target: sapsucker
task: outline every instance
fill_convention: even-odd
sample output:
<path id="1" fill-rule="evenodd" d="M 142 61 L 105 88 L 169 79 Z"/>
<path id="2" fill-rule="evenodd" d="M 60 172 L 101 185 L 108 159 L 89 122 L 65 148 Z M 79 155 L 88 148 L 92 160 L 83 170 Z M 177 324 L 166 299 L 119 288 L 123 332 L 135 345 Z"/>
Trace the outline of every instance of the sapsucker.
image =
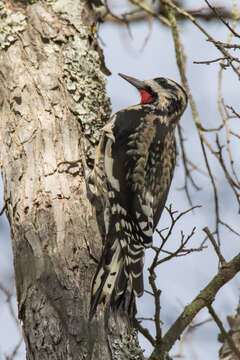
<path id="1" fill-rule="evenodd" d="M 93 280 L 90 313 L 90 319 L 94 315 L 97 305 L 101 302 L 110 303 L 111 308 L 116 308 L 124 301 L 125 291 L 130 291 L 133 296 L 141 296 L 143 292 L 143 268 L 145 248 L 151 246 L 153 233 L 157 225 L 165 205 L 176 161 L 176 147 L 174 131 L 177 124 L 187 105 L 187 94 L 181 86 L 172 80 L 162 77 L 151 80 L 141 81 L 122 74 L 118 74 L 123 78 L 136 87 L 142 96 L 140 104 L 121 110 L 114 115 L 102 130 L 102 135 L 96 152 L 95 163 L 91 178 L 104 207 L 104 218 L 105 232 L 104 247 L 97 271 Z"/>

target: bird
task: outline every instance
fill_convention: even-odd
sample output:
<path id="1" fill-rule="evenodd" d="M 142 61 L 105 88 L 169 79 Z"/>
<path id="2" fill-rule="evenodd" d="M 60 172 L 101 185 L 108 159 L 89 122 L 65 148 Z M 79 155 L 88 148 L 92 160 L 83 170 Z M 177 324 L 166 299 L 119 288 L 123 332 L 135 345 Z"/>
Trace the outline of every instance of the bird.
<path id="1" fill-rule="evenodd" d="M 94 167 L 90 175 L 89 180 L 94 186 L 104 209 L 103 217 L 105 232 L 103 240 L 103 250 L 92 284 L 89 318 L 92 319 L 99 303 L 110 304 L 111 310 L 116 311 L 124 301 L 126 292 L 130 292 L 134 299 L 144 293 L 143 272 L 145 249 L 152 245 L 152 237 L 160 218 L 166 202 L 176 162 L 176 152 L 175 128 L 187 105 L 188 97 L 183 87 L 171 79 L 160 77 L 149 80 L 141 80 L 119 73 L 121 77 L 137 89 L 141 97 L 140 104 L 134 105 L 121 110 L 112 116 L 103 128 L 99 143 L 96 151 Z"/>

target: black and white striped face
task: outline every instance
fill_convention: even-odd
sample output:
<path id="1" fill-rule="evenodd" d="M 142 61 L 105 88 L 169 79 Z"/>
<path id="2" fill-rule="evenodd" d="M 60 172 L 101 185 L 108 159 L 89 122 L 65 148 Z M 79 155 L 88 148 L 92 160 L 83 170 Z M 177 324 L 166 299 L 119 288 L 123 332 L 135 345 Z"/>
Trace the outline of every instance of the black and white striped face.
<path id="1" fill-rule="evenodd" d="M 184 108 L 186 107 L 188 98 L 186 92 L 181 85 L 170 79 L 164 78 L 160 77 L 162 78 L 157 78 L 146 82 L 159 99 L 162 95 L 163 96 L 170 101 L 174 100 L 177 101 L 181 101 Z"/>
<path id="2" fill-rule="evenodd" d="M 160 110 L 164 115 L 173 116 L 171 115 L 179 116 L 183 113 L 187 105 L 188 98 L 186 92 L 181 85 L 170 79 L 161 77 L 150 80 L 141 81 L 131 77 L 122 74 L 118 74 L 122 77 L 129 82 L 138 89 L 141 95 L 141 100 L 140 105 L 146 106 L 144 105 L 150 106 L 157 111 Z"/>

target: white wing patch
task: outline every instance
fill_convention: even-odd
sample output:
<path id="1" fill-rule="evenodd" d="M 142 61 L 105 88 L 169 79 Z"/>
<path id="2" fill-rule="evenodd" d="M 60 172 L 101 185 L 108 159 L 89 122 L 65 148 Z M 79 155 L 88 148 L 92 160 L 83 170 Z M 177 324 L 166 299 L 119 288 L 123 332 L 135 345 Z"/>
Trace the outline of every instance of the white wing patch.
<path id="1" fill-rule="evenodd" d="M 118 180 L 113 175 L 113 164 L 112 151 L 111 153 L 112 148 L 113 140 L 109 138 L 108 139 L 105 148 L 104 164 L 105 170 L 107 177 L 108 180 L 114 189 L 119 192 L 120 190 L 120 184 Z"/>

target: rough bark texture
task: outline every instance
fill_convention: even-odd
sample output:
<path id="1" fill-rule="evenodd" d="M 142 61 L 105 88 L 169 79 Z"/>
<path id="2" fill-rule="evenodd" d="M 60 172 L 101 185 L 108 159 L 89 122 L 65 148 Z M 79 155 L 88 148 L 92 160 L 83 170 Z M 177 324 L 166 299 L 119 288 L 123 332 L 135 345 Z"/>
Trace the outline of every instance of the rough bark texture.
<path id="1" fill-rule="evenodd" d="M 5 189 L 5 198 L 12 236 L 19 316 L 23 323 L 24 334 L 28 359 L 140 359 L 142 355 L 138 347 L 135 331 L 127 332 L 127 324 L 124 318 L 119 326 L 114 328 L 113 334 L 105 334 L 103 322 L 103 313 L 101 309 L 91 324 L 87 322 L 91 280 L 96 268 L 96 264 L 93 259 L 100 256 L 102 240 L 98 229 L 94 210 L 87 198 L 85 181 L 83 175 L 80 149 L 84 149 L 87 159 L 91 158 L 93 145 L 97 143 L 99 136 L 99 130 L 109 116 L 109 103 L 105 95 L 105 81 L 100 71 L 100 61 L 96 46 L 95 19 L 86 1 L 66 0 L 39 2 L 20 1 L 11 3 L 0 0 L 0 41 L 1 45 L 0 58 L 0 156 Z"/>

